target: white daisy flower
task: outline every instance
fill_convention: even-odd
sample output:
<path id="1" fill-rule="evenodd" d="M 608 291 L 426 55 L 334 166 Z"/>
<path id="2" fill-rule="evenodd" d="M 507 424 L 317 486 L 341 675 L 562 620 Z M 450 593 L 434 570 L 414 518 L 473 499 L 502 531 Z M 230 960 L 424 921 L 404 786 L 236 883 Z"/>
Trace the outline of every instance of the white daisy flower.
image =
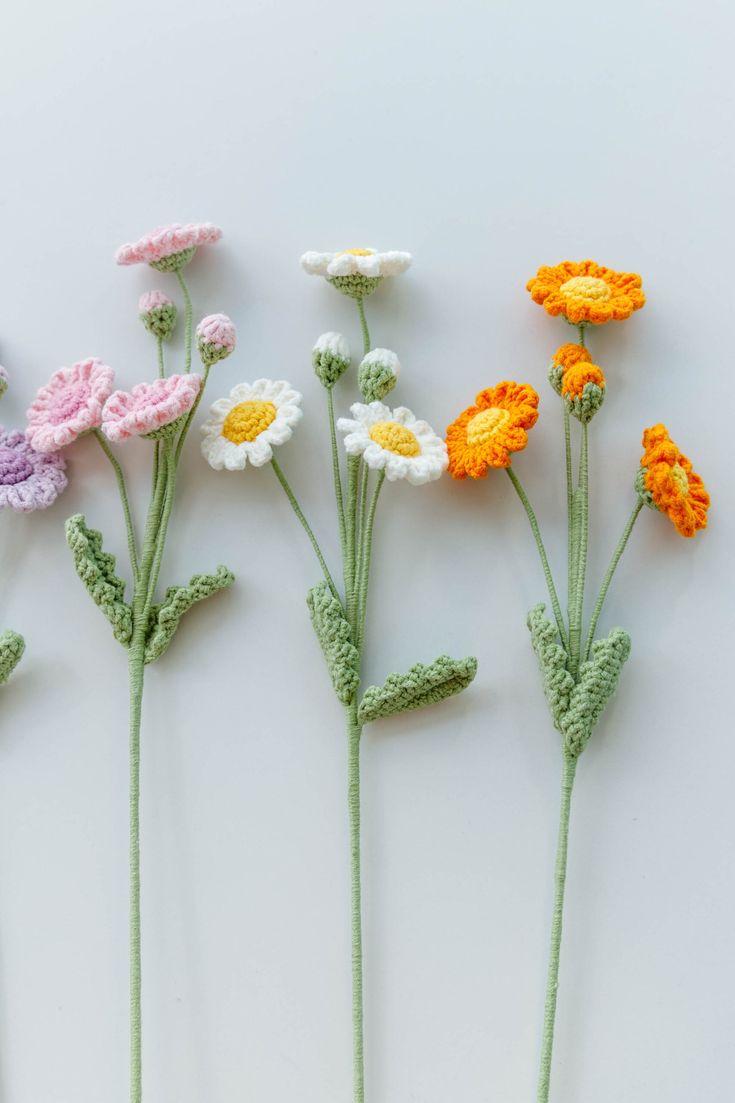
<path id="1" fill-rule="evenodd" d="M 384 277 L 400 274 L 410 266 L 412 258 L 409 253 L 396 251 L 380 252 L 371 248 L 356 248 L 333 253 L 306 252 L 301 259 L 301 264 L 307 273 L 323 276 L 341 292 L 355 298 L 361 298 L 372 293 L 377 287 Z"/>
<path id="2" fill-rule="evenodd" d="M 399 407 L 392 411 L 380 401 L 367 404 L 356 403 L 351 407 L 352 419 L 341 418 L 336 427 L 345 434 L 345 448 L 349 455 L 361 455 L 370 468 L 383 470 L 390 482 L 405 477 L 411 484 L 418 485 L 439 478 L 448 465 L 446 444 L 426 422 L 415 418 L 411 411 L 404 407 Z"/>
<path id="3" fill-rule="evenodd" d="M 260 379 L 252 383 L 240 383 L 232 389 L 228 398 L 219 399 L 211 406 L 209 419 L 202 425 L 202 453 L 209 464 L 216 470 L 243 470 L 248 462 L 258 468 L 272 459 L 272 446 L 282 444 L 290 439 L 294 427 L 302 416 L 301 404 L 302 396 L 285 381 Z"/>

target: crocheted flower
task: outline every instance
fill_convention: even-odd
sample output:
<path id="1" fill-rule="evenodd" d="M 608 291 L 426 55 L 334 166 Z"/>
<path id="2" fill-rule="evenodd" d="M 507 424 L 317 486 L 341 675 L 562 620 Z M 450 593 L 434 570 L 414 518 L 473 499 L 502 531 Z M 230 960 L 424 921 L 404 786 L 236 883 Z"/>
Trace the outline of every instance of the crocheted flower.
<path id="1" fill-rule="evenodd" d="M 283 444 L 291 438 L 294 427 L 302 417 L 301 402 L 303 397 L 285 381 L 259 379 L 252 383 L 240 383 L 232 389 L 228 398 L 219 399 L 211 406 L 210 415 L 201 428 L 203 438 L 201 447 L 203 456 L 215 470 L 244 470 L 248 461 L 258 468 L 272 459 L 273 446 Z"/>
<path id="2" fill-rule="evenodd" d="M 644 431 L 642 441 L 644 451 L 636 483 L 636 489 L 645 504 L 667 514 L 681 535 L 692 538 L 698 530 L 706 527 L 710 499 L 701 477 L 693 471 L 692 464 L 671 439 L 664 424 L 658 424 Z"/>
<path id="3" fill-rule="evenodd" d="M 161 340 L 168 340 L 172 335 L 175 328 L 177 313 L 175 305 L 165 293 L 159 290 L 153 290 L 143 294 L 139 301 L 139 316 L 148 331 Z"/>
<path id="4" fill-rule="evenodd" d="M 562 392 L 562 378 L 566 369 L 572 367 L 581 362 L 591 363 L 591 355 L 584 346 L 574 343 L 566 343 L 557 349 L 550 365 L 548 377 L 551 385 L 560 396 Z"/>
<path id="5" fill-rule="evenodd" d="M 358 299 L 373 293 L 384 277 L 400 274 L 410 266 L 412 259 L 410 253 L 391 251 L 382 253 L 370 248 L 356 248 L 333 253 L 306 252 L 301 259 L 301 264 L 307 273 L 323 276 L 339 290 L 345 294 Z"/>
<path id="6" fill-rule="evenodd" d="M 4 367 L 0 366 L 0 398 L 4 395 L 8 387 L 9 379 L 7 371 Z"/>
<path id="7" fill-rule="evenodd" d="M 118 264 L 123 265 L 146 263 L 161 271 L 177 271 L 190 262 L 199 246 L 219 241 L 222 235 L 222 230 L 208 222 L 187 224 L 174 223 L 165 227 L 158 227 L 134 243 L 122 245 L 114 255 Z"/>
<path id="8" fill-rule="evenodd" d="M 389 349 L 377 348 L 370 351 L 362 360 L 358 369 L 358 384 L 362 395 L 366 402 L 381 401 L 396 385 L 400 371 L 400 363 L 396 354 Z"/>
<path id="9" fill-rule="evenodd" d="M 10 508 L 19 512 L 28 512 L 50 506 L 67 485 L 64 460 L 59 453 L 42 454 L 34 450 L 22 431 L 6 431 L 0 426 L 0 508 Z"/>
<path id="10" fill-rule="evenodd" d="M 530 385 L 504 381 L 495 387 L 481 391 L 476 397 L 475 405 L 469 407 L 447 428 L 447 442 L 450 474 L 457 479 L 485 477 L 489 468 L 504 468 L 510 466 L 512 453 L 522 450 L 527 446 L 527 430 L 533 427 L 538 417 L 538 395 Z"/>
<path id="11" fill-rule="evenodd" d="M 37 452 L 49 453 L 57 451 L 73 442 L 82 434 L 100 426 L 104 406 L 111 393 L 114 379 L 114 371 L 97 358 L 89 358 L 55 372 L 48 383 L 38 391 L 37 397 L 27 412 L 26 437 Z"/>
<path id="12" fill-rule="evenodd" d="M 576 325 L 587 323 L 602 324 L 612 320 L 625 320 L 646 302 L 641 286 L 641 276 L 631 273 L 621 273 L 587 260 L 580 262 L 566 261 L 554 267 L 542 266 L 526 286 L 535 303 L 542 304 L 551 316 L 564 315 L 569 322 Z"/>
<path id="13" fill-rule="evenodd" d="M 131 392 L 119 390 L 112 394 L 105 405 L 102 416 L 102 430 L 111 442 L 119 443 L 133 436 L 141 435 L 154 439 L 175 432 L 179 422 L 192 408 L 198 396 L 202 382 L 201 376 L 192 373 L 184 375 L 175 375 L 156 380 L 152 383 L 140 383 L 133 387 Z"/>
<path id="14" fill-rule="evenodd" d="M 562 378 L 561 393 L 569 412 L 582 423 L 588 423 L 600 408 L 604 400 L 606 383 L 602 369 L 596 365 L 581 361 L 565 371 Z"/>
<path id="15" fill-rule="evenodd" d="M 323 386 L 329 388 L 333 387 L 342 374 L 349 368 L 351 359 L 349 346 L 343 335 L 331 331 L 323 334 L 318 338 L 312 350 L 312 363 L 316 374 Z"/>
<path id="16" fill-rule="evenodd" d="M 216 362 L 225 358 L 231 354 L 235 347 L 236 341 L 236 329 L 229 317 L 222 313 L 218 313 L 204 317 L 196 327 L 196 336 L 200 357 L 204 365 L 210 367 Z"/>
<path id="17" fill-rule="evenodd" d="M 349 455 L 360 455 L 370 468 L 383 470 L 390 481 L 406 478 L 411 484 L 418 485 L 439 478 L 448 465 L 446 446 L 425 421 L 417 420 L 411 411 L 404 407 L 399 407 L 392 411 L 378 400 L 368 404 L 354 403 L 351 408 L 352 419 L 340 418 L 336 427 L 345 434 L 345 449 Z"/>

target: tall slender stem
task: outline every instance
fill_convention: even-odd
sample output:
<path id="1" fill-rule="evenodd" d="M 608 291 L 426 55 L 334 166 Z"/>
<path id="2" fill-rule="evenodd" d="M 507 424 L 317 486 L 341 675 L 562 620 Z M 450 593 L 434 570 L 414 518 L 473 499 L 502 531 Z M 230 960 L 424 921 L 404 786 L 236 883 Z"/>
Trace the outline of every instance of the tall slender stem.
<path id="1" fill-rule="evenodd" d="M 370 336 L 365 313 L 363 298 L 358 298 L 356 301 L 358 309 L 363 339 L 363 345 L 364 355 L 367 355 L 371 347 Z"/>
<path id="2" fill-rule="evenodd" d="M 185 420 L 179 435 L 175 451 L 175 457 L 177 464 L 181 454 L 182 450 L 193 420 L 200 404 L 208 381 L 211 366 L 207 365 L 204 370 L 200 389 L 195 401 Z"/>
<path id="3" fill-rule="evenodd" d="M 159 378 L 164 378 L 165 372 L 163 342 L 162 337 L 157 337 L 157 357 Z"/>
<path id="4" fill-rule="evenodd" d="M 339 595 L 317 539 L 303 512 L 289 483 L 283 471 L 276 460 L 272 457 L 271 466 L 279 481 L 295 514 L 305 531 L 314 550 L 328 584 L 334 596 L 339 600 Z"/>
<path id="5" fill-rule="evenodd" d="M 336 433 L 333 392 L 333 388 L 328 386 L 327 391 L 328 417 L 329 421 L 334 485 L 341 545 L 344 557 L 346 549 L 346 529 L 345 512 L 339 456 Z"/>
<path id="6" fill-rule="evenodd" d="M 639 514 L 643 507 L 643 503 L 639 498 L 624 529 L 607 570 L 593 610 L 586 642 L 583 653 L 583 661 L 588 660 L 601 612 L 615 571 L 625 549 Z"/>
<path id="7" fill-rule="evenodd" d="M 560 638 L 564 647 L 568 646 L 567 636 L 562 613 L 548 558 L 536 516 L 524 490 L 512 467 L 512 465 L 505 469 L 525 510 L 537 546 L 550 596 Z"/>
<path id="8" fill-rule="evenodd" d="M 163 440 L 164 463 L 165 467 L 164 482 L 165 489 L 162 508 L 155 543 L 154 553 L 149 575 L 144 612 L 144 620 L 147 626 L 148 614 L 152 605 L 165 547 L 167 531 L 175 496 L 177 468 L 171 439 L 167 438 Z"/>
<path id="9" fill-rule="evenodd" d="M 568 558 L 568 575 L 567 608 L 569 620 L 571 621 L 575 572 L 574 559 L 575 544 L 574 523 L 574 494 L 571 440 L 570 414 L 566 404 L 562 398 L 564 425 L 565 447 L 565 458 L 567 493 Z"/>
<path id="10" fill-rule="evenodd" d="M 570 619 L 569 636 L 570 671 L 576 679 L 579 668 L 588 546 L 589 514 L 589 492 L 588 427 L 586 423 L 582 425 L 582 437 L 579 474 L 579 483 L 575 498 L 575 534 L 576 544 L 573 612 Z"/>
<path id="11" fill-rule="evenodd" d="M 348 619 L 354 631 L 356 624 L 356 599 L 357 559 L 356 534 L 358 485 L 361 461 L 360 456 L 350 455 L 347 462 L 348 472 L 348 478 L 346 512 L 346 554 L 344 562 L 345 587 Z"/>
<path id="12" fill-rule="evenodd" d="M 187 373 L 191 370 L 192 354 L 192 314 L 193 314 L 191 297 L 186 283 L 180 270 L 177 268 L 176 275 L 184 299 L 185 307 L 185 372 Z"/>
<path id="13" fill-rule="evenodd" d="M 359 584 L 356 610 L 357 616 L 357 645 L 359 651 L 362 647 L 364 636 L 369 578 L 372 549 L 373 532 L 375 516 L 380 492 L 385 480 L 385 471 L 381 471 L 378 476 L 372 496 L 363 535 L 358 576 Z"/>
<path id="14" fill-rule="evenodd" d="M 555 871 L 555 891 L 551 935 L 540 1068 L 537 1098 L 538 1103 L 548 1103 L 557 999 L 567 861 L 571 800 L 577 759 L 565 752 L 561 792 L 561 803 Z"/>
<path id="15" fill-rule="evenodd" d="M 138 564 L 135 535 L 130 506 L 126 486 L 124 474 L 120 465 L 102 433 L 99 429 L 95 429 L 94 434 L 104 453 L 112 466 L 117 483 L 125 520 L 130 562 L 134 578 L 137 574 Z"/>
<path id="16" fill-rule="evenodd" d="M 352 1008 L 353 1028 L 353 1103 L 364 1103 L 363 968 L 361 898 L 360 813 L 360 751 L 361 729 L 357 715 L 357 701 L 356 696 L 348 711 L 348 804 L 350 839 L 351 901 Z"/>

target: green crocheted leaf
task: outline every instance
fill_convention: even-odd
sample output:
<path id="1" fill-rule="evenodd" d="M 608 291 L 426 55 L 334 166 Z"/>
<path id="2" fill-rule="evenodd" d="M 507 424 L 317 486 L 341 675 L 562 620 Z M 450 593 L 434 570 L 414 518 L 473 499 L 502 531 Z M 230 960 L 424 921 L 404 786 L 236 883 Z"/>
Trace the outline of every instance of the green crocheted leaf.
<path id="1" fill-rule="evenodd" d="M 592 645 L 590 659 L 580 667 L 579 681 L 572 692 L 568 708 L 561 722 L 561 729 L 567 750 L 576 757 L 580 754 L 586 745 L 608 701 L 615 691 L 622 668 L 630 654 L 631 642 L 629 634 L 620 628 L 614 628 L 606 638 L 598 640 Z"/>
<path id="2" fill-rule="evenodd" d="M 232 585 L 235 579 L 234 574 L 226 567 L 220 565 L 214 575 L 201 574 L 193 576 L 188 585 L 169 587 L 162 602 L 151 607 L 145 650 L 145 664 L 150 663 L 161 657 L 168 648 L 176 631 L 181 618 L 193 605 Z"/>
<path id="3" fill-rule="evenodd" d="M 75 569 L 90 595 L 110 622 L 116 639 L 125 646 L 129 643 L 132 633 L 132 611 L 130 605 L 124 601 L 125 582 L 115 574 L 115 557 L 102 550 L 102 535 L 99 531 L 87 528 L 84 516 L 78 513 L 66 521 L 66 537 L 74 559 Z"/>
<path id="4" fill-rule="evenodd" d="M 359 654 L 353 642 L 350 626 L 344 615 L 343 607 L 325 581 L 321 581 L 307 593 L 307 604 L 313 626 L 324 655 L 335 692 L 342 703 L 350 704 L 359 683 Z"/>
<path id="5" fill-rule="evenodd" d="M 25 649 L 25 641 L 19 633 L 11 630 L 5 630 L 0 635 L 0 686 L 6 682 L 21 659 Z"/>
<path id="6" fill-rule="evenodd" d="M 541 603 L 530 610 L 527 620 L 533 647 L 538 659 L 543 676 L 544 690 L 555 725 L 560 732 L 562 719 L 568 709 L 571 695 L 575 685 L 573 677 L 567 669 L 567 654 L 560 642 L 557 630 L 545 615 L 545 605 Z"/>
<path id="7" fill-rule="evenodd" d="M 391 674 L 382 686 L 371 686 L 366 690 L 359 707 L 358 716 L 360 723 L 364 724 L 379 718 L 431 705 L 461 692 L 473 681 L 477 670 L 477 660 L 472 656 L 458 661 L 444 654 L 428 665 L 417 663 L 404 674 Z"/>

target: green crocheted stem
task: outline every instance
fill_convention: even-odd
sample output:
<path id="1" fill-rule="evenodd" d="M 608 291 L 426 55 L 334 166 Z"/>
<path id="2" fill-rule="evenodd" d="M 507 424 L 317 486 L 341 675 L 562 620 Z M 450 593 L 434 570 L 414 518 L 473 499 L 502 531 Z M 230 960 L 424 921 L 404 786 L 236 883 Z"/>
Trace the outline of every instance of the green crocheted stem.
<path id="1" fill-rule="evenodd" d="M 522 504 L 527 515 L 541 561 L 560 637 L 566 647 L 568 641 L 562 613 L 547 554 L 535 513 L 521 484 L 512 467 L 508 466 L 505 470 Z"/>
<path id="2" fill-rule="evenodd" d="M 571 621 L 574 572 L 573 558 L 574 552 L 573 520 L 574 514 L 574 492 L 571 441 L 571 427 L 569 410 L 562 400 L 565 446 L 565 461 L 567 500 L 567 516 L 568 538 L 567 546 L 568 554 L 568 570 L 567 611 L 569 620 Z"/>
<path id="3" fill-rule="evenodd" d="M 614 573 L 626 547 L 636 521 L 644 505 L 643 500 L 638 500 L 626 525 L 616 548 L 603 580 L 594 608 L 583 653 L 583 660 L 587 661 L 593 643 L 598 622 Z"/>
<path id="4" fill-rule="evenodd" d="M 184 299 L 185 307 L 185 372 L 189 373 L 191 369 L 192 355 L 192 331 L 193 311 L 191 297 L 185 280 L 181 272 L 180 268 L 176 268 L 176 276 Z"/>
<path id="5" fill-rule="evenodd" d="M 362 648 L 364 637 L 372 547 L 374 523 L 379 496 L 385 480 L 385 472 L 381 471 L 377 478 L 367 516 L 362 525 L 362 540 L 357 579 L 357 642 L 358 650 Z M 363 502 L 367 503 L 367 478 L 364 478 Z M 363 465 L 366 473 L 367 466 Z"/>
<path id="6" fill-rule="evenodd" d="M 361 857 L 360 834 L 361 819 L 360 798 L 360 746 L 362 729 L 358 719 L 356 705 L 354 701 L 348 711 L 348 808 L 350 839 L 351 902 L 352 1009 L 353 1031 L 353 1103 L 364 1103 L 364 1029 L 362 923 L 361 902 Z"/>
<path id="7" fill-rule="evenodd" d="M 24 638 L 18 633 L 12 630 L 5 630 L 0 635 L 0 685 L 4 685 L 19 663 L 23 655 L 25 648 Z"/>
<path id="8" fill-rule="evenodd" d="M 543 1030 L 540 1069 L 537 1096 L 537 1103 L 548 1103 L 557 1001 L 559 971 L 567 861 L 571 800 L 577 761 L 574 757 L 565 754 L 561 790 L 561 803 L 555 873 L 555 889 Z"/>
<path id="9" fill-rule="evenodd" d="M 207 384 L 210 372 L 210 365 L 206 365 L 204 369 L 201 387 L 192 408 L 186 416 L 177 443 L 175 453 L 175 459 L 178 464 L 183 447 L 200 404 Z"/>
<path id="10" fill-rule="evenodd" d="M 274 457 L 271 460 L 271 466 L 295 514 L 307 535 L 321 567 L 325 578 L 335 598 L 339 601 L 339 595 L 320 546 L 282 469 Z"/>
<path id="11" fill-rule="evenodd" d="M 357 574 L 357 503 L 360 474 L 361 460 L 360 456 L 350 455 L 347 461 L 348 478 L 347 485 L 346 520 L 346 552 L 344 562 L 344 570 L 347 616 L 356 638 L 358 634 L 356 630 Z"/>
<path id="12" fill-rule="evenodd" d="M 141 957 L 141 889 L 140 866 L 140 740 L 144 669 L 143 641 L 139 638 L 129 652 L 130 713 L 129 770 L 129 865 L 130 873 L 129 896 L 130 1013 L 130 1103 L 142 1103 L 142 980 Z"/>
<path id="13" fill-rule="evenodd" d="M 164 378 L 165 374 L 164 351 L 162 338 L 158 335 L 157 340 L 157 358 L 159 378 Z"/>
<path id="14" fill-rule="evenodd" d="M 336 434 L 333 389 L 330 387 L 326 389 L 333 472 L 334 486 L 341 546 L 343 561 L 346 551 L 346 524 L 341 469 Z"/>
<path id="15" fill-rule="evenodd" d="M 579 671 L 587 559 L 589 520 L 589 492 L 588 427 L 585 423 L 582 427 L 582 437 L 579 472 L 579 483 L 574 498 L 574 567 L 572 612 L 570 616 L 569 640 L 570 670 L 575 680 Z"/>
<path id="16" fill-rule="evenodd" d="M 364 302 L 362 297 L 358 297 L 356 300 L 360 321 L 363 340 L 363 346 L 364 356 L 370 352 L 371 344 L 370 336 L 364 306 Z"/>
<path id="17" fill-rule="evenodd" d="M 137 575 L 138 565 L 135 534 L 129 502 L 124 474 L 121 467 L 104 436 L 99 429 L 94 429 L 94 435 L 112 467 L 117 483 L 126 526 L 129 554 L 133 576 Z"/>

